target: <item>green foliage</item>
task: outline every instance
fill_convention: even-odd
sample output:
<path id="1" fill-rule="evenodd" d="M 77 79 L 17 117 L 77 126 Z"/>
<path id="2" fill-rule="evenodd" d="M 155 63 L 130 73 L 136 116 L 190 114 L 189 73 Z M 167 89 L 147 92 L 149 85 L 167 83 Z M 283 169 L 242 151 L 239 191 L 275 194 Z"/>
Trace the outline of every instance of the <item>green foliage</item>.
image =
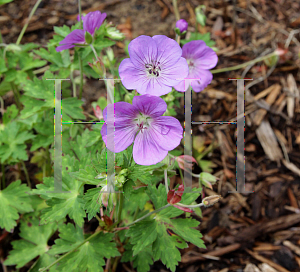
<path id="1" fill-rule="evenodd" d="M 4 189 L 5 190 L 0 191 L 0 227 L 5 229 L 8 231 L 12 231 L 17 224 L 16 222 L 19 218 L 19 213 L 24 213 L 33 211 L 30 200 L 30 197 L 28 193 L 29 189 L 25 184 L 21 184 L 21 180 L 17 180 Z"/>
<path id="2" fill-rule="evenodd" d="M 72 271 L 77 272 L 85 271 L 90 272 L 99 271 L 103 271 L 102 265 L 103 267 L 105 264 L 104 257 L 107 258 L 115 257 L 120 255 L 119 251 L 117 250 L 115 242 L 112 242 L 113 238 L 113 234 L 107 233 L 105 234 L 101 232 L 94 236 L 90 236 L 88 241 L 85 242 L 84 237 L 85 239 L 82 229 L 69 223 L 68 225 L 63 225 L 59 228 L 60 234 L 60 239 L 55 240 L 55 244 L 49 252 L 49 254 L 59 254 L 68 252 L 73 251 L 73 252 L 59 262 L 59 266 L 56 266 L 57 271 Z"/>
<path id="3" fill-rule="evenodd" d="M 57 229 L 57 224 L 39 225 L 39 220 L 29 214 L 21 220 L 20 235 L 22 239 L 18 240 L 12 242 L 13 248 L 10 252 L 9 256 L 5 262 L 5 265 L 17 265 L 17 268 L 20 268 L 35 258 L 39 256 L 39 260 L 34 265 L 30 271 L 38 271 L 38 268 L 55 260 L 54 255 L 49 255 L 48 252 L 49 248 L 48 241 L 53 234 Z"/>
<path id="4" fill-rule="evenodd" d="M 164 264 L 173 271 L 174 271 L 181 258 L 180 251 L 176 248 L 186 248 L 187 246 L 185 241 L 190 242 L 201 248 L 205 248 L 204 244 L 201 238 L 203 236 L 198 231 L 192 228 L 199 226 L 199 222 L 197 220 L 189 218 L 183 219 L 170 219 L 183 213 L 184 212 L 174 207 L 169 207 L 158 213 L 154 218 L 141 221 L 130 227 L 126 235 L 131 240 L 129 240 L 132 245 L 132 255 L 135 256 L 147 247 L 150 246 L 153 256 L 154 261 L 161 259 Z M 166 203 L 167 195 L 164 187 L 161 183 L 157 190 L 154 186 L 148 186 L 148 194 L 156 209 L 168 204 Z M 188 204 L 192 202 L 198 197 L 198 193 L 188 193 L 183 195 L 181 203 Z M 168 232 L 168 229 L 172 230 L 175 233 Z"/>
<path id="5" fill-rule="evenodd" d="M 189 39 L 188 40 L 186 39 L 181 40 L 180 43 L 183 45 L 191 41 L 196 40 L 203 40 L 206 44 L 207 46 L 212 47 L 215 45 L 215 42 L 210 39 L 210 34 L 209 32 L 204 34 L 198 33 L 191 33 L 191 35 Z"/>
<path id="6" fill-rule="evenodd" d="M 0 145 L 2 141 L 2 145 L 0 147 L 0 153 L 1 163 L 6 163 L 10 164 L 14 162 L 18 162 L 19 160 L 28 161 L 28 156 L 26 150 L 26 146 L 25 142 L 30 139 L 32 139 L 36 136 L 27 131 L 22 131 L 21 125 L 17 122 L 11 122 L 4 126 L 4 130 L 0 131 Z"/>

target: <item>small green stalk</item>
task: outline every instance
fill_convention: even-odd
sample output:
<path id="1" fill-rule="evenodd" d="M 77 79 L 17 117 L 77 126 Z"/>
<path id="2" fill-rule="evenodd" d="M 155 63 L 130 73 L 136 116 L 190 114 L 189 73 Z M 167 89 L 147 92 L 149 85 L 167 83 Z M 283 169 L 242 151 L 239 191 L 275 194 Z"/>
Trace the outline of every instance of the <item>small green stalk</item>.
<path id="1" fill-rule="evenodd" d="M 29 188 L 31 188 L 31 185 L 27 169 L 25 164 L 24 161 L 21 160 L 21 165 L 22 163 L 23 168 L 26 178 L 27 183 Z"/>
<path id="2" fill-rule="evenodd" d="M 97 232 L 96 232 L 86 239 L 73 249 L 62 256 L 55 261 L 51 264 L 46 267 L 39 270 L 39 272 L 43 272 L 48 270 L 56 264 L 60 262 L 63 259 L 75 251 L 80 247 L 90 240 L 92 239 L 100 233 L 101 231 Z"/>
<path id="3" fill-rule="evenodd" d="M 117 218 L 117 222 L 121 222 L 121 218 L 123 206 L 124 198 L 123 193 L 118 194 L 120 195 L 119 202 L 118 213 Z"/>
<path id="4" fill-rule="evenodd" d="M 23 27 L 23 29 L 22 29 L 16 42 L 16 45 L 19 45 L 24 34 L 28 26 L 30 21 L 36 10 L 42 1 L 43 0 L 37 0 L 37 1 L 30 13 L 26 23 Z"/>
<path id="5" fill-rule="evenodd" d="M 165 169 L 164 172 L 164 177 L 166 190 L 167 194 L 169 192 L 168 183 L 167 173 L 167 169 Z"/>
<path id="6" fill-rule="evenodd" d="M 230 71 L 236 70 L 247 67 L 248 66 L 264 60 L 269 58 L 275 55 L 278 55 L 274 52 L 264 56 L 260 57 L 255 59 L 242 64 L 230 67 L 229 67 L 218 69 L 211 70 L 209 71 L 213 74 L 225 72 Z"/>
<path id="7" fill-rule="evenodd" d="M 5 181 L 5 165 L 3 164 L 1 165 L 2 173 L 2 190 L 6 189 L 5 188 L 5 184 L 6 186 Z"/>
<path id="8" fill-rule="evenodd" d="M 81 101 L 82 96 L 83 86 L 83 65 L 82 60 L 80 54 L 78 54 L 79 63 L 80 75 L 80 79 L 79 94 L 79 98 Z"/>
<path id="9" fill-rule="evenodd" d="M 180 16 L 178 8 L 177 0 L 172 0 L 173 4 L 174 12 L 176 20 L 176 21 L 180 20 Z"/>

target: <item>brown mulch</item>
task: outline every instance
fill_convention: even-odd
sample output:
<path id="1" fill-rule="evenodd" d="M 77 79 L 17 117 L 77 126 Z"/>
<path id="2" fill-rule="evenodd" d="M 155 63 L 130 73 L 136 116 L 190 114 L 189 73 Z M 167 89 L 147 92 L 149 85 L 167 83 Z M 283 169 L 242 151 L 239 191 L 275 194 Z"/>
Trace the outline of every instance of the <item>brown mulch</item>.
<path id="1" fill-rule="evenodd" d="M 218 184 L 214 185 L 214 191 L 205 188 L 205 195 L 220 194 L 223 198 L 219 203 L 203 211 L 203 218 L 195 217 L 201 222 L 200 229 L 208 249 L 200 250 L 192 244 L 186 249 L 182 250 L 182 260 L 176 271 L 210 271 L 214 272 L 243 271 L 247 272 L 290 271 L 300 271 L 300 110 L 300 58 L 300 35 L 296 30 L 300 28 L 300 2 L 291 0 L 267 0 L 211 1 L 205 0 L 200 3 L 206 5 L 207 25 L 196 29 L 201 33 L 211 32 L 218 49 L 219 62 L 216 69 L 237 65 L 269 53 L 279 47 L 287 49 L 287 53 L 282 57 L 272 73 L 268 73 L 272 69 L 262 62 L 243 69 L 214 75 L 214 79 L 207 89 L 198 94 L 193 93 L 192 121 L 228 121 L 236 119 L 236 82 L 227 79 L 232 78 L 252 78 L 254 81 L 245 81 L 246 97 L 245 108 L 246 114 L 245 134 L 246 178 L 246 191 L 255 191 L 251 194 L 227 193 L 235 190 L 236 156 L 236 126 L 211 124 L 193 125 L 193 133 L 201 150 L 208 153 L 203 159 L 212 161 L 211 170 L 219 179 Z M 87 12 L 98 9 L 107 13 L 107 19 L 117 25 L 129 40 L 143 34 L 151 36 L 161 34 L 174 38 L 173 28 L 176 23 L 171 0 L 127 0 L 114 0 L 102 2 L 82 0 L 82 10 Z M 21 43 L 33 42 L 43 45 L 53 36 L 53 26 L 72 25 L 77 15 L 77 1 L 48 0 L 43 2 L 37 10 Z M 35 2 L 17 0 L 4 6 L 0 11 L 1 32 L 5 43 L 15 42 L 28 15 Z M 200 2 L 196 0 L 178 0 L 180 15 L 189 22 L 188 32 L 195 32 L 195 18 L 194 9 Z M 90 80 L 85 87 L 90 91 L 84 91 L 85 107 L 88 111 L 90 103 L 98 99 L 102 92 L 98 89 L 104 86 L 98 81 Z M 124 42 L 119 42 L 113 48 L 117 57 L 123 57 Z M 155 262 L 150 271 L 168 271 L 161 262 Z M 130 264 L 119 264 L 117 271 L 129 271 Z M 184 121 L 183 106 L 178 111 L 177 119 Z M 179 182 L 180 178 L 176 177 L 171 182 Z M 200 167 L 195 167 L 195 172 L 201 172 Z"/>

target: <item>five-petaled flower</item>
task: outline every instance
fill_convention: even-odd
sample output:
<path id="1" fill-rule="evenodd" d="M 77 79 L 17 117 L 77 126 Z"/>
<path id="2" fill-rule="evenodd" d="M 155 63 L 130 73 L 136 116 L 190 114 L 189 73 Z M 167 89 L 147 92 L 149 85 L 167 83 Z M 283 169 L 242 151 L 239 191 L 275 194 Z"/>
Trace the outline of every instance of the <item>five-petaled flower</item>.
<path id="1" fill-rule="evenodd" d="M 95 11 L 87 14 L 86 16 L 82 17 L 83 23 L 83 31 L 82 29 L 78 29 L 74 30 L 70 33 L 59 43 L 61 45 L 56 48 L 57 52 L 75 47 L 78 43 L 78 45 L 83 44 L 81 45 L 86 44 L 86 36 L 89 35 L 93 38 L 96 30 L 101 26 L 106 17 L 106 13 L 102 13 L 99 11 Z"/>
<path id="2" fill-rule="evenodd" d="M 113 116 L 107 117 L 107 107 L 104 109 L 103 114 L 105 122 L 101 130 L 103 140 L 110 151 L 118 153 L 124 150 L 134 142 L 133 149 L 133 158 L 136 163 L 142 165 L 153 165 L 163 160 L 167 156 L 168 151 L 172 150 L 178 146 L 183 136 L 183 129 L 180 123 L 176 118 L 169 116 L 161 116 L 167 110 L 167 104 L 163 99 L 155 96 L 147 95 L 133 97 L 132 105 L 126 102 L 118 102 L 114 104 L 109 104 L 108 107 L 114 107 L 115 115 L 114 125 L 115 129 L 114 134 L 114 150 L 111 150 L 107 142 L 113 135 L 107 135 L 107 123 L 113 121 Z"/>
<path id="3" fill-rule="evenodd" d="M 174 87 L 177 91 L 184 92 L 189 88 L 189 84 L 195 92 L 199 92 L 203 90 L 211 81 L 213 77 L 211 72 L 208 70 L 215 67 L 218 61 L 218 58 L 216 54 L 210 47 L 206 46 L 205 42 L 201 40 L 197 40 L 186 43 L 183 47 L 182 50 L 182 55 L 187 61 L 189 68 L 189 73 L 184 82 L 184 80 Z"/>
<path id="4" fill-rule="evenodd" d="M 188 74 L 188 68 L 187 61 L 182 56 L 182 50 L 175 40 L 174 40 L 162 35 L 158 35 L 151 37 L 142 35 L 131 41 L 128 48 L 130 58 L 124 59 L 119 66 L 119 72 L 123 85 L 128 89 L 136 89 L 139 94 L 148 94 L 156 96 L 160 96 L 169 93 L 172 89 L 172 87 L 179 84 Z"/>
<path id="5" fill-rule="evenodd" d="M 178 190 L 173 189 L 168 192 L 167 197 L 167 202 L 177 208 L 186 212 L 188 212 L 192 213 L 193 211 L 191 209 L 184 207 L 176 205 L 175 204 L 181 201 L 182 196 L 184 191 L 184 186 L 182 183 L 178 188 Z"/>

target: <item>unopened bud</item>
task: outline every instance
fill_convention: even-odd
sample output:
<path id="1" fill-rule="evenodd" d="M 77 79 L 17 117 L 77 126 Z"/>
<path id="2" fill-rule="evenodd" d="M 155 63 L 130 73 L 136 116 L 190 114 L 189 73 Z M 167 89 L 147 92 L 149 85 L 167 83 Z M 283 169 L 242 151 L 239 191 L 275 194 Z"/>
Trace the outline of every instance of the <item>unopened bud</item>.
<path id="1" fill-rule="evenodd" d="M 209 207 L 213 205 L 219 201 L 222 197 L 219 195 L 212 195 L 214 196 L 205 197 L 202 201 L 202 202 L 205 207 Z"/>
<path id="2" fill-rule="evenodd" d="M 203 172 L 201 174 L 200 172 L 199 179 L 199 183 L 200 183 L 209 188 L 212 189 L 212 185 L 213 185 L 217 182 L 217 178 L 209 173 Z"/>
<path id="3" fill-rule="evenodd" d="M 101 76 L 99 77 L 103 77 L 103 76 L 105 72 L 105 67 L 103 63 L 99 57 L 98 56 L 98 60 L 94 60 L 93 58 L 93 63 L 88 63 L 91 68 L 99 75 Z"/>
<path id="4" fill-rule="evenodd" d="M 196 19 L 199 24 L 203 26 L 205 26 L 206 22 L 206 17 L 204 13 L 205 11 L 205 7 L 206 9 L 205 5 L 202 5 L 198 6 L 195 10 L 196 15 Z"/>
<path id="5" fill-rule="evenodd" d="M 100 193 L 102 194 L 101 198 L 102 204 L 106 207 L 107 207 L 109 203 L 114 205 L 115 207 L 117 199 L 116 198 L 116 193 L 112 192 L 108 192 L 108 186 L 106 185 L 101 189 Z"/>

